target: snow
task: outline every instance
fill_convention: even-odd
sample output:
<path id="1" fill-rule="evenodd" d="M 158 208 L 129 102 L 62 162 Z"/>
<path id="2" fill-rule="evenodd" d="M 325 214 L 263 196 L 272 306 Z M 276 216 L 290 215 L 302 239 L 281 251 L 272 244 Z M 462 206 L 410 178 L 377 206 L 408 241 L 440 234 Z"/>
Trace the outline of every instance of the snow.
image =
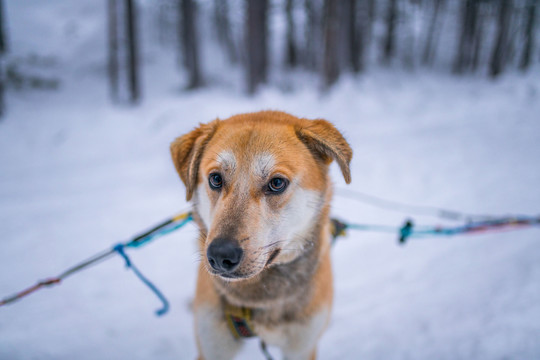
<path id="1" fill-rule="evenodd" d="M 21 55 L 36 47 L 44 55 L 61 44 L 65 19 L 43 33 L 54 40 L 40 42 L 22 20 L 32 19 L 36 29 L 46 29 L 46 20 L 59 14 L 88 14 L 75 47 L 93 49 L 91 56 L 68 66 L 77 56 L 64 48 L 57 67 L 68 67 L 58 91 L 11 91 L 7 97 L 8 113 L 0 122 L 0 298 L 58 272 L 187 208 L 184 191 L 169 157 L 169 142 L 198 124 L 238 113 L 266 109 L 284 110 L 303 117 L 328 119 L 337 125 L 354 147 L 351 189 L 401 202 L 437 206 L 480 214 L 538 214 L 540 173 L 540 86 L 532 70 L 530 75 L 511 73 L 496 81 L 475 77 L 458 78 L 436 72 L 417 71 L 412 73 L 375 69 L 358 78 L 346 77 L 330 93 L 321 95 L 306 74 L 290 74 L 289 83 L 302 82 L 292 92 L 282 92 L 277 84 L 263 89 L 255 98 L 221 84 L 194 92 L 181 92 L 172 54 L 148 48 L 145 72 L 145 101 L 136 108 L 113 106 L 108 101 L 104 67 L 105 51 L 98 12 L 63 0 L 47 14 L 34 1 L 26 0 L 17 6 L 8 0 L 8 15 L 12 15 L 13 53 Z M 319 344 L 320 359 L 540 359 L 540 231 L 536 229 L 472 236 L 415 240 L 400 248 L 394 235 L 352 232 L 333 249 L 335 301 L 331 324 Z M 171 313 L 158 319 L 153 313 L 160 303 L 126 268 L 118 256 L 66 280 L 61 286 L 41 291 L 17 303 L 0 308 L 0 359 L 194 359 L 196 352 L 189 306 L 194 290 L 198 255 L 195 245 L 196 230 L 192 225 L 130 253 L 134 263 L 171 299 Z M 399 225 L 410 215 L 379 209 L 336 195 L 332 214 L 353 222 Z M 262 359 L 256 340 L 249 340 L 240 359 Z M 331 170 L 337 188 L 347 188 L 336 165 Z M 414 216 L 418 224 L 438 224 L 440 219 Z"/>

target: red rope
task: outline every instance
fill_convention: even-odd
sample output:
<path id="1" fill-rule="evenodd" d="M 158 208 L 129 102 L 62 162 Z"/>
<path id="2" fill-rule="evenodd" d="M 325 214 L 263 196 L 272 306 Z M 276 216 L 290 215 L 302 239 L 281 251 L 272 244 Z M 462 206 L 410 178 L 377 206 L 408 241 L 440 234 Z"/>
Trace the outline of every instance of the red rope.
<path id="1" fill-rule="evenodd" d="M 43 280 L 32 286 L 26 289 L 21 291 L 14 295 L 8 298 L 1 300 L 0 301 L 0 306 L 7 304 L 20 299 L 36 291 L 45 286 L 51 286 L 60 283 L 61 279 L 57 278 L 48 278 L 50 279 Z"/>

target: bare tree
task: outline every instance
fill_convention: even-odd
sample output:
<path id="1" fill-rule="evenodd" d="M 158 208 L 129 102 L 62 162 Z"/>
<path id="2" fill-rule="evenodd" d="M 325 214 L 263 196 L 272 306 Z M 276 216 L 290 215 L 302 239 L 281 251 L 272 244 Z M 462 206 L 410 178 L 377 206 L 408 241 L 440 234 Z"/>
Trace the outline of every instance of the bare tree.
<path id="1" fill-rule="evenodd" d="M 480 1 L 478 4 L 476 24 L 476 31 L 474 35 L 473 42 L 473 48 L 472 61 L 469 67 L 472 72 L 477 71 L 481 64 L 482 51 L 485 47 L 485 36 L 484 36 L 489 25 L 492 13 L 492 2 Z"/>
<path id="2" fill-rule="evenodd" d="M 521 70 L 527 70 L 529 67 L 531 62 L 533 47 L 534 42 L 535 44 L 535 34 L 536 16 L 537 0 L 528 0 L 526 8 L 526 16 L 525 29 L 524 33 L 525 41 L 522 52 L 519 66 Z"/>
<path id="3" fill-rule="evenodd" d="M 5 12 L 4 1 L 0 0 L 0 54 L 3 54 L 7 52 L 7 38 L 6 29 Z"/>
<path id="4" fill-rule="evenodd" d="M 340 73 L 339 49 L 340 41 L 340 26 L 339 10 L 340 0 L 325 0 L 324 5 L 324 17 L 323 21 L 324 31 L 324 44 L 323 67 L 323 85 L 325 89 L 329 88 L 338 80 Z"/>
<path id="5" fill-rule="evenodd" d="M 352 70 L 356 73 L 361 70 L 361 58 L 363 50 L 363 44 L 360 24 L 358 22 L 359 18 L 358 13 L 358 0 L 348 0 L 344 2 L 344 14 L 346 18 L 347 33 L 349 62 Z"/>
<path id="6" fill-rule="evenodd" d="M 303 62 L 308 69 L 315 70 L 319 70 L 321 66 L 321 58 L 323 43 L 322 39 L 323 37 L 323 32 L 321 24 L 322 22 L 322 7 L 320 5 L 318 0 L 305 0 L 304 5 L 304 10 L 306 14 L 305 35 L 305 45 L 303 57 Z"/>
<path id="7" fill-rule="evenodd" d="M 494 77 L 498 76 L 504 69 L 506 62 L 506 58 L 508 51 L 508 43 L 511 12 L 511 0 L 499 0 L 498 26 L 497 35 L 490 62 L 490 75 Z"/>
<path id="8" fill-rule="evenodd" d="M 435 56 L 436 47 L 434 45 L 437 41 L 440 34 L 440 30 L 441 28 L 440 23 L 441 15 L 444 4 L 444 0 L 434 0 L 432 3 L 432 12 L 429 25 L 427 32 L 425 44 L 422 57 L 422 63 L 425 65 L 432 65 L 434 60 Z"/>
<path id="9" fill-rule="evenodd" d="M 118 7 L 117 0 L 108 0 L 108 62 L 109 84 L 110 94 L 113 101 L 115 102 L 119 101 L 119 66 L 118 35 Z"/>
<path id="10" fill-rule="evenodd" d="M 127 45 L 128 50 L 127 55 L 128 80 L 129 88 L 129 99 L 132 104 L 140 100 L 139 78 L 138 73 L 139 69 L 138 58 L 138 37 L 136 25 L 137 17 L 137 12 L 135 7 L 134 0 L 125 0 L 126 7 Z"/>
<path id="11" fill-rule="evenodd" d="M 133 0 L 109 0 L 108 5 L 108 50 L 109 55 L 108 66 L 110 88 L 113 101 L 125 101 L 133 104 L 140 100 L 138 41 L 137 30 L 137 10 Z M 122 59 L 122 54 L 126 57 Z"/>
<path id="12" fill-rule="evenodd" d="M 383 45 L 383 63 L 389 64 L 391 60 L 395 55 L 396 49 L 396 29 L 398 13 L 397 12 L 397 0 L 389 0 L 385 19 L 386 25 L 386 32 Z"/>
<path id="13" fill-rule="evenodd" d="M 361 0 L 358 6 L 358 11 L 357 15 L 358 27 L 357 29 L 358 33 L 357 38 L 359 43 L 358 48 L 359 53 L 358 56 L 358 65 L 359 71 L 363 71 L 365 69 L 373 36 L 373 25 L 375 21 L 375 0 Z"/>
<path id="14" fill-rule="evenodd" d="M 268 35 L 268 0 L 246 0 L 246 7 L 247 11 L 246 22 L 247 67 L 247 87 L 248 93 L 253 94 L 259 85 L 267 81 L 267 76 Z"/>
<path id="15" fill-rule="evenodd" d="M 285 0 L 285 11 L 287 28 L 286 31 L 286 38 L 285 61 L 285 65 L 289 67 L 296 67 L 298 60 L 298 54 L 296 40 L 295 31 L 295 24 L 293 11 L 294 9 L 294 0 Z"/>
<path id="16" fill-rule="evenodd" d="M 479 4 L 479 0 L 465 0 L 463 3 L 461 19 L 462 17 L 459 42 L 454 63 L 454 72 L 458 73 L 462 73 L 466 70 L 470 69 L 475 53 L 475 38 L 477 34 L 478 27 L 477 24 Z M 475 54 L 479 54 L 477 50 Z M 479 44 L 478 40 L 476 43 Z"/>
<path id="17" fill-rule="evenodd" d="M 5 112 L 5 76 L 5 63 L 4 56 L 7 51 L 6 26 L 5 17 L 4 4 L 3 0 L 0 0 L 0 116 L 3 116 Z"/>
<path id="18" fill-rule="evenodd" d="M 217 38 L 220 44 L 226 52 L 228 58 L 231 63 L 236 63 L 238 59 L 236 47 L 232 34 L 230 21 L 229 16 L 229 4 L 228 0 L 214 0 L 214 20 Z"/>
<path id="19" fill-rule="evenodd" d="M 413 0 L 403 1 L 401 5 L 400 21 L 403 25 L 400 29 L 401 36 L 400 42 L 402 43 L 401 50 L 404 67 L 411 71 L 414 68 L 415 64 L 417 50 L 416 49 L 416 43 L 417 41 L 415 29 L 415 25 L 418 21 L 417 17 L 420 10 L 420 2 Z"/>
<path id="20" fill-rule="evenodd" d="M 426 66 L 433 66 L 438 51 L 455 36 L 457 41 L 450 58 L 452 70 L 457 73 L 468 73 L 486 67 L 491 76 L 495 76 L 514 63 L 522 69 L 530 68 L 538 40 L 538 12 L 539 0 L 461 0 L 457 2 L 445 0 L 314 0 L 283 0 L 275 3 L 284 18 L 283 63 L 288 68 L 301 66 L 321 76 L 321 88 L 327 89 L 337 82 L 344 71 L 361 72 L 369 65 L 369 59 L 375 59 L 385 65 L 393 64 L 409 68 L 421 63 Z M 245 68 L 246 91 L 252 93 L 267 80 L 269 69 L 269 28 L 270 0 L 245 0 L 240 3 L 229 0 L 206 0 L 205 4 L 211 5 L 209 14 L 214 25 L 215 39 L 231 64 L 240 61 Z M 111 94 L 121 100 L 125 98 L 129 87 L 132 100 L 140 96 L 136 73 L 138 68 L 137 57 L 130 57 L 137 49 L 134 3 L 138 0 L 107 0 L 109 4 L 109 69 Z M 178 33 L 179 63 L 187 73 L 186 87 L 191 88 L 202 86 L 204 78 L 201 66 L 201 44 L 198 37 L 200 20 L 197 13 L 202 0 L 159 0 L 160 17 L 177 27 L 177 31 L 169 30 L 171 25 L 160 27 L 160 38 L 163 43 L 170 34 Z M 242 7 L 245 16 L 242 20 L 242 40 L 234 38 L 236 20 L 232 11 Z M 441 24 L 450 14 L 457 19 L 456 34 L 446 34 Z"/>
<path id="21" fill-rule="evenodd" d="M 194 0 L 180 0 L 179 9 L 180 17 L 179 25 L 183 63 L 184 67 L 188 73 L 188 81 L 187 88 L 192 89 L 200 87 L 203 83 L 200 69 L 199 58 L 199 49 L 197 35 L 197 27 L 196 4 Z"/>

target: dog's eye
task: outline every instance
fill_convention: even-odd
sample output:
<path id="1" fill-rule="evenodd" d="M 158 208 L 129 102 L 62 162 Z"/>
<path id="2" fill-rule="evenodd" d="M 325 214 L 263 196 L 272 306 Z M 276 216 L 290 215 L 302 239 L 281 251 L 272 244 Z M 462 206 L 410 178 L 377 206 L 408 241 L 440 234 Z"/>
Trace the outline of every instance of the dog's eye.
<path id="1" fill-rule="evenodd" d="M 213 173 L 209 175 L 209 182 L 210 188 L 215 189 L 220 189 L 223 185 L 223 181 L 222 176 L 218 173 Z"/>
<path id="2" fill-rule="evenodd" d="M 280 193 L 284 191 L 288 184 L 287 180 L 282 178 L 277 177 L 272 179 L 271 179 L 269 183 L 268 184 L 268 188 L 269 192 L 274 193 Z"/>

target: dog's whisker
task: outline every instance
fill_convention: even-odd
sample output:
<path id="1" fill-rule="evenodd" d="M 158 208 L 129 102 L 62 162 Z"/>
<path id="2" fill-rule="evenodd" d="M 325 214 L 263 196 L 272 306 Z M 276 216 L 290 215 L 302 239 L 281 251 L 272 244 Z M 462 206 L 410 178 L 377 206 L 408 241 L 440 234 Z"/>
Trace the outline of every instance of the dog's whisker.
<path id="1" fill-rule="evenodd" d="M 277 240 L 279 241 L 275 241 L 269 244 L 263 246 L 258 249 L 263 249 L 274 246 L 280 243 L 285 242 L 285 240 Z"/>

